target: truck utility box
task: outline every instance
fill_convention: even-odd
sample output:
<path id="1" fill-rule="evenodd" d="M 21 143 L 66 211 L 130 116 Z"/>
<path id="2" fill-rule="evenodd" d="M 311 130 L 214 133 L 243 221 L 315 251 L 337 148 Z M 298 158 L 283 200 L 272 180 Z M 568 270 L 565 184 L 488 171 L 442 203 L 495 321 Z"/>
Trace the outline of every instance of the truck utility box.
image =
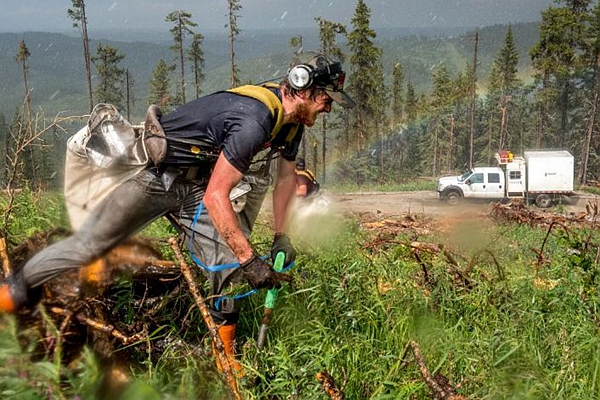
<path id="1" fill-rule="evenodd" d="M 523 156 L 528 167 L 527 191 L 531 194 L 540 193 L 567 193 L 573 191 L 574 183 L 574 157 L 567 151 L 525 151 Z"/>
<path id="2" fill-rule="evenodd" d="M 450 204 L 454 204 L 463 198 L 499 199 L 522 198 L 529 202 L 534 201 L 538 206 L 543 208 L 548 207 L 563 196 L 570 196 L 574 194 L 574 158 L 568 151 L 560 150 L 547 150 L 543 151 L 525 151 L 523 157 L 514 156 L 511 151 L 499 151 L 495 157 L 499 166 L 477 167 L 472 169 L 459 176 L 442 177 L 438 181 L 438 194 L 441 199 L 446 199 Z"/>

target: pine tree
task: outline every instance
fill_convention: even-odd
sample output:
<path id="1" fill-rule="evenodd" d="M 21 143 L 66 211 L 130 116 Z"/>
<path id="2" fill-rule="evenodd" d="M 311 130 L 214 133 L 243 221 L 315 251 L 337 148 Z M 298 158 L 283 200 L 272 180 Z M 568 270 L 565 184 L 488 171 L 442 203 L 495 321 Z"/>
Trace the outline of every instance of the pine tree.
<path id="1" fill-rule="evenodd" d="M 519 54 L 514 41 L 512 26 L 509 24 L 504 40 L 504 44 L 498 55 L 494 61 L 494 67 L 497 71 L 500 85 L 500 89 L 503 95 L 510 95 L 513 90 L 521 83 L 517 76 L 518 70 Z"/>
<path id="2" fill-rule="evenodd" d="M 392 74 L 392 113 L 391 126 L 393 130 L 400 124 L 402 120 L 403 104 L 403 96 L 402 96 L 404 81 L 404 69 L 402 65 L 399 61 L 395 61 L 394 64 Z"/>
<path id="3" fill-rule="evenodd" d="M 148 103 L 157 105 L 164 112 L 170 111 L 175 104 L 175 99 L 171 93 L 170 75 L 176 68 L 174 64 L 170 66 L 162 59 L 160 59 L 154 69 L 150 82 L 150 94 Z"/>
<path id="4" fill-rule="evenodd" d="M 315 20 L 319 26 L 320 48 L 321 52 L 330 58 L 339 60 L 340 62 L 344 62 L 345 56 L 337 43 L 336 38 L 337 35 L 346 35 L 346 27 L 342 24 L 326 20 L 316 16 Z M 327 126 L 328 116 L 323 113 L 321 126 L 322 148 L 322 182 L 326 182 L 326 177 L 327 135 Z"/>
<path id="5" fill-rule="evenodd" d="M 89 104 L 89 112 L 93 109 L 94 104 L 91 77 L 91 56 L 89 46 L 89 40 L 87 26 L 87 19 L 85 5 L 85 0 L 71 0 L 73 8 L 67 11 L 68 16 L 73 20 L 73 27 L 80 29 L 83 45 L 84 60 Z"/>
<path id="6" fill-rule="evenodd" d="M 591 11 L 589 21 L 585 34 L 586 38 L 586 46 L 583 55 L 584 62 L 588 67 L 589 73 L 587 78 L 588 88 L 586 96 L 590 105 L 590 107 L 586 114 L 588 115 L 587 127 L 585 127 L 586 133 L 582 148 L 582 163 L 579 178 L 580 183 L 584 184 L 587 182 L 589 171 L 594 172 L 591 174 L 595 179 L 600 173 L 600 163 L 598 162 L 600 153 L 600 138 L 598 134 L 598 114 L 600 106 L 600 3 L 597 3 Z M 595 162 L 590 162 L 590 160 L 595 160 Z"/>
<path id="7" fill-rule="evenodd" d="M 348 36 L 348 46 L 352 53 L 350 60 L 350 74 L 348 86 L 348 90 L 352 95 L 357 104 L 353 114 L 353 122 L 352 127 L 357 139 L 357 150 L 363 150 L 366 144 L 374 133 L 379 133 L 385 118 L 386 94 L 384 85 L 383 68 L 381 62 L 382 50 L 376 47 L 373 41 L 376 37 L 376 33 L 370 26 L 371 11 L 363 0 L 358 0 L 351 22 L 353 30 Z"/>
<path id="8" fill-rule="evenodd" d="M 289 44 L 292 49 L 294 54 L 299 54 L 303 49 L 303 39 L 301 35 L 295 35 L 297 36 L 292 36 L 289 41 Z"/>
<path id="9" fill-rule="evenodd" d="M 517 76 L 519 56 L 515 44 L 511 26 L 509 24 L 504 40 L 503 46 L 494 60 L 490 74 L 488 89 L 488 107 L 489 111 L 488 142 L 488 155 L 494 152 L 495 148 L 500 149 L 509 148 L 510 144 L 510 136 L 509 121 L 512 120 L 511 115 L 513 108 L 513 99 L 520 84 L 520 81 Z"/>
<path id="10" fill-rule="evenodd" d="M 126 69 L 125 72 L 124 89 L 125 87 L 125 104 L 127 119 L 131 121 L 131 109 L 134 107 L 136 99 L 134 95 L 134 91 L 133 89 L 135 84 L 134 80 L 131 75 L 129 69 Z"/>
<path id="11" fill-rule="evenodd" d="M 94 94 L 98 102 L 112 104 L 118 109 L 123 108 L 123 86 L 125 75 L 125 69 L 119 67 L 119 63 L 125 56 L 119 52 L 116 48 L 109 45 L 105 45 L 99 44 L 97 48 L 97 55 L 91 58 L 92 62 L 96 67 L 98 83 Z"/>
<path id="12" fill-rule="evenodd" d="M 407 120 L 407 122 L 411 123 L 415 121 L 417 115 L 418 105 L 418 99 L 414 87 L 410 81 L 407 82 L 406 95 L 405 109 Z"/>
<path id="13" fill-rule="evenodd" d="M 562 147 L 566 146 L 569 139 L 570 129 L 569 116 L 572 112 L 572 80 L 577 71 L 581 67 L 579 53 L 585 46 L 584 36 L 586 21 L 588 17 L 586 10 L 591 0 L 559 0 L 559 3 L 564 3 L 565 7 L 550 7 L 542 12 L 542 21 L 539 28 L 540 34 L 539 40 L 530 51 L 533 66 L 537 71 L 536 77 L 542 85 L 542 89 L 538 96 L 538 100 L 540 111 L 540 120 L 536 146 L 555 146 Z M 549 115 L 556 112 L 559 116 L 559 126 L 550 126 Z M 555 141 L 548 133 L 554 133 L 556 137 Z M 553 132 L 546 132 L 548 127 L 553 128 Z"/>
<path id="14" fill-rule="evenodd" d="M 239 71 L 236 65 L 235 58 L 235 42 L 236 38 L 241 32 L 237 24 L 237 19 L 242 8 L 242 6 L 239 0 L 228 0 L 228 24 L 225 26 L 229 28 L 230 53 L 231 73 L 231 87 L 235 87 L 240 85 Z"/>
<path id="15" fill-rule="evenodd" d="M 193 35 L 192 41 L 190 47 L 188 51 L 188 58 L 191 64 L 192 73 L 194 77 L 194 82 L 195 94 L 196 98 L 199 98 L 202 92 L 201 87 L 205 77 L 204 72 L 205 59 L 204 61 L 204 52 L 202 46 L 204 38 L 202 34 L 197 33 Z"/>
<path id="16" fill-rule="evenodd" d="M 31 55 L 28 49 L 24 40 L 22 40 L 19 46 L 19 50 L 15 58 L 16 62 L 18 62 L 21 66 L 23 76 L 24 92 L 24 97 L 27 108 L 28 115 L 31 110 L 30 105 L 31 105 L 30 92 L 28 84 L 28 71 L 27 60 Z"/>
<path id="17" fill-rule="evenodd" d="M 176 10 L 167 15 L 166 20 L 168 22 L 172 22 L 174 26 L 170 30 L 173 37 L 174 43 L 170 48 L 178 54 L 179 65 L 180 69 L 180 79 L 178 91 L 178 101 L 182 104 L 186 102 L 185 87 L 185 67 L 184 44 L 184 40 L 187 35 L 193 35 L 194 33 L 191 28 L 198 25 L 191 20 L 191 14 L 182 10 Z"/>

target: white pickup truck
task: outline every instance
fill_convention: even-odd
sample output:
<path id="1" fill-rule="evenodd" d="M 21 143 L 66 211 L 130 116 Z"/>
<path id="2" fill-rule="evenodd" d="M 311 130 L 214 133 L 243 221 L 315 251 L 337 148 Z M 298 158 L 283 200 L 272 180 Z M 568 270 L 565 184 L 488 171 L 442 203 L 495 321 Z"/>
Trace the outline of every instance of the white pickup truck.
<path id="1" fill-rule="evenodd" d="M 523 157 L 513 157 L 511 152 L 503 152 L 496 154 L 496 159 L 499 163 L 499 167 L 476 167 L 459 176 L 447 176 L 439 179 L 437 191 L 440 199 L 444 199 L 450 204 L 457 204 L 462 198 L 483 199 L 490 199 L 525 198 L 528 202 L 534 201 L 538 207 L 545 208 L 551 206 L 554 201 L 564 196 L 573 196 L 574 168 L 574 157 L 567 151 L 526 151 Z"/>

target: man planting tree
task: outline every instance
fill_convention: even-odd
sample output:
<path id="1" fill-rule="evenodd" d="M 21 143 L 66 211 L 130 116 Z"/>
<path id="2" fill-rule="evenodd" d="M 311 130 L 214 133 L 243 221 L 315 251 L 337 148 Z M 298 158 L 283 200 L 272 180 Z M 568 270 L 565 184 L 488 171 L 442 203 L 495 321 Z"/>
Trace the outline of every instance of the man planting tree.
<path id="1" fill-rule="evenodd" d="M 134 132 L 112 106 L 98 105 L 92 114 L 87 126 L 69 140 L 66 171 L 65 197 L 75 233 L 39 252 L 0 286 L 0 310 L 11 312 L 34 300 L 31 291 L 64 271 L 88 265 L 157 218 L 167 216 L 179 228 L 192 257 L 208 276 L 211 287 L 211 311 L 228 354 L 233 357 L 236 324 L 239 318 L 238 300 L 223 295 L 232 284 L 245 280 L 254 289 L 278 287 L 287 277 L 277 272 L 253 250 L 249 237 L 270 182 L 269 168 L 272 157 L 278 153 L 281 157 L 273 194 L 274 234 L 271 256 L 284 252 L 286 266 L 295 260 L 295 251 L 285 231 L 287 214 L 296 189 L 295 159 L 305 126 L 312 126 L 320 113 L 330 113 L 333 100 L 345 107 L 354 107 L 354 101 L 342 90 L 345 74 L 340 63 L 316 53 L 303 53 L 292 64 L 285 79 L 277 86 L 245 86 L 209 95 L 192 101 L 163 116 L 156 107 L 150 107 L 142 140 L 123 134 L 115 141 L 115 133 Z M 77 184 L 94 181 L 87 191 L 103 189 L 96 196 L 83 191 Z"/>

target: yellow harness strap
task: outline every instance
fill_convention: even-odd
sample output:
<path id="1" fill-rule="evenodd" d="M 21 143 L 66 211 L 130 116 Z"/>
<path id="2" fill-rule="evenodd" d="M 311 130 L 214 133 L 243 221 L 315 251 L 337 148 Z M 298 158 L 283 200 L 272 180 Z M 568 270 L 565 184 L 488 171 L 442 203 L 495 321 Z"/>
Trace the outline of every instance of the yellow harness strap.
<path id="1" fill-rule="evenodd" d="M 277 95 L 268 88 L 277 88 L 279 85 L 267 84 L 264 86 L 246 85 L 226 90 L 229 92 L 255 99 L 261 102 L 267 106 L 273 118 L 276 118 L 276 123 L 271 133 L 271 141 L 275 138 L 279 132 L 283 124 L 284 113 L 282 104 Z M 293 139 L 298 129 L 298 125 L 292 127 L 286 138 L 286 142 L 290 143 Z"/>

